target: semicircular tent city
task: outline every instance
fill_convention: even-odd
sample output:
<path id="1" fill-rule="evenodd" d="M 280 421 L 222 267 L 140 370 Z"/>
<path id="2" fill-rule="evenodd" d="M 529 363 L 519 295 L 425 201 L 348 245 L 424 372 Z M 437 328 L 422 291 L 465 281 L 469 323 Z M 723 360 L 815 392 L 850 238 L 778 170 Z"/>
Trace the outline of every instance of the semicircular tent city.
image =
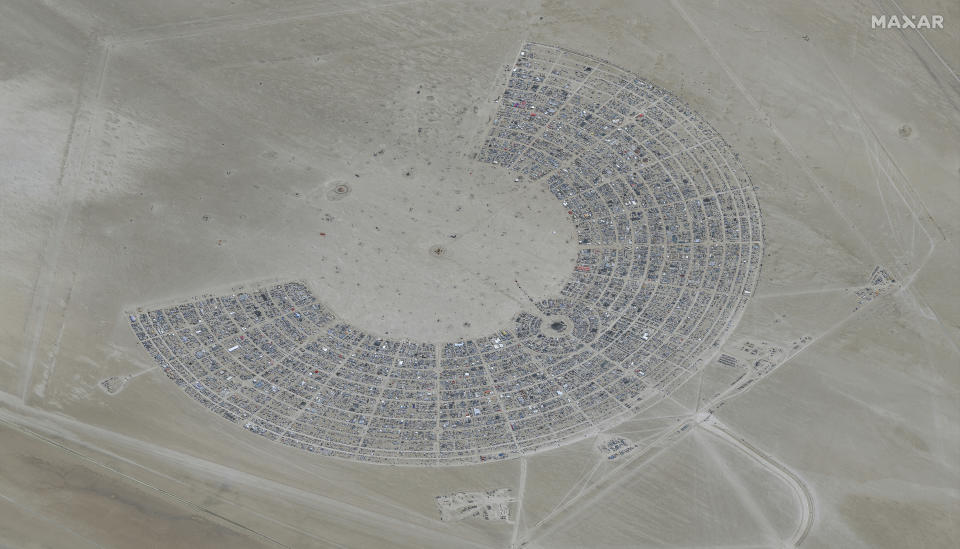
<path id="1" fill-rule="evenodd" d="M 669 93 L 608 62 L 556 47 L 527 43 L 519 54 L 477 161 L 498 165 L 530 184 L 544 185 L 563 204 L 579 236 L 577 263 L 560 294 L 519 311 L 512 324 L 482 338 L 440 344 L 386 339 L 338 318 L 299 281 L 267 286 L 130 315 L 132 329 L 169 378 L 208 409 L 254 433 L 306 451 L 356 460 L 415 465 L 454 464 L 514 457 L 592 434 L 661 399 L 692 375 L 736 323 L 758 276 L 762 252 L 761 215 L 750 181 L 732 151 L 708 123 Z"/>

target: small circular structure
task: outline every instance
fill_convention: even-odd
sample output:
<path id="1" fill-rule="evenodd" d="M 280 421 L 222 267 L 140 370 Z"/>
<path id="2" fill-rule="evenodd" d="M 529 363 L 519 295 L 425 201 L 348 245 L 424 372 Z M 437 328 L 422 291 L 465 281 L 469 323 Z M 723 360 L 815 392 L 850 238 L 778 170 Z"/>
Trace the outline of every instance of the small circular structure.
<path id="1" fill-rule="evenodd" d="M 331 200 L 340 200 L 347 197 L 351 193 L 352 189 L 348 183 L 342 180 L 332 180 L 328 185 L 327 197 Z"/>
<path id="2" fill-rule="evenodd" d="M 429 248 L 429 252 L 431 256 L 437 257 L 441 257 L 445 255 L 448 249 L 440 245 L 434 245 Z"/>
<path id="3" fill-rule="evenodd" d="M 547 315 L 542 318 L 543 320 L 540 325 L 540 331 L 542 336 L 546 338 L 562 338 L 567 336 L 571 333 L 576 321 L 565 315 Z"/>

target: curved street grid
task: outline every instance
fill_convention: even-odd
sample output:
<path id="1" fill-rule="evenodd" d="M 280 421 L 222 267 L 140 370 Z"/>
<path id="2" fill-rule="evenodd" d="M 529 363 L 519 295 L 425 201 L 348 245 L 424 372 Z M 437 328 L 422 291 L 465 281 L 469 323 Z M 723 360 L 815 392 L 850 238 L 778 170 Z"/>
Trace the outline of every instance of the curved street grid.
<path id="1" fill-rule="evenodd" d="M 672 95 L 603 60 L 551 46 L 527 43 L 519 54 L 477 161 L 499 165 L 532 184 L 545 184 L 566 209 L 579 237 L 577 265 L 559 294 L 516 314 L 513 324 L 490 336 L 440 344 L 392 340 L 365 333 L 341 320 L 314 298 L 303 283 L 293 282 L 220 296 L 207 296 L 176 306 L 129 315 L 132 329 L 169 378 L 208 409 L 268 439 L 316 453 L 363 461 L 416 465 L 458 464 L 509 458 L 589 436 L 662 399 L 698 370 L 736 323 L 755 284 L 762 257 L 761 215 L 750 181 L 735 156 L 713 128 Z"/>

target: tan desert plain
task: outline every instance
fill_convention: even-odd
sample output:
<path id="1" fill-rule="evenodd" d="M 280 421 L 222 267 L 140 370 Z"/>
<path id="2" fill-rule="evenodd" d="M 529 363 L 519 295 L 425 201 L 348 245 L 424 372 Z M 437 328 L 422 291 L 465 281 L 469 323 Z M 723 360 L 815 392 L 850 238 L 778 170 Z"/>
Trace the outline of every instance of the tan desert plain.
<path id="1" fill-rule="evenodd" d="M 948 548 L 960 540 L 960 5 L 955 1 L 532 1 L 0 0 L 0 548 L 425 547 Z M 942 28 L 875 28 L 873 17 L 941 15 Z"/>

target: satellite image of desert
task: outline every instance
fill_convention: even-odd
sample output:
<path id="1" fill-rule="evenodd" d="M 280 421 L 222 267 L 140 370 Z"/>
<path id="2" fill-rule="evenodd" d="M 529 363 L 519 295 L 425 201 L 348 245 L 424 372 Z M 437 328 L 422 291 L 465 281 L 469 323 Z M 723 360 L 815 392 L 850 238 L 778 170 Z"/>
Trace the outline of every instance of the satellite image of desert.
<path id="1" fill-rule="evenodd" d="M 0 0 L 0 549 L 303 548 L 686 548 L 956 548 L 960 541 L 960 8 L 958 0 L 394 0 Z"/>

